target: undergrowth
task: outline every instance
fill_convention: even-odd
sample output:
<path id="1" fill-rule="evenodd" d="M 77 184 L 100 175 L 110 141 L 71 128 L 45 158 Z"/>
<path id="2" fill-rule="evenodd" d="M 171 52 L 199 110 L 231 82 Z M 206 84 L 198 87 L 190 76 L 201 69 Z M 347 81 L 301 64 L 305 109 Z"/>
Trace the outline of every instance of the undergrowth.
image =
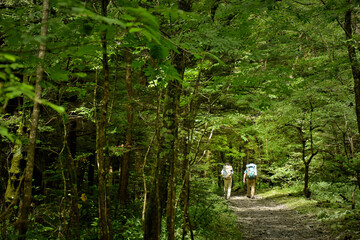
<path id="1" fill-rule="evenodd" d="M 200 179 L 192 186 L 191 199 L 190 215 L 194 224 L 194 238 L 198 240 L 219 239 L 237 240 L 241 239 L 241 233 L 236 222 L 237 217 L 229 208 L 227 204 L 222 197 L 222 189 L 219 188 L 206 179 Z"/>

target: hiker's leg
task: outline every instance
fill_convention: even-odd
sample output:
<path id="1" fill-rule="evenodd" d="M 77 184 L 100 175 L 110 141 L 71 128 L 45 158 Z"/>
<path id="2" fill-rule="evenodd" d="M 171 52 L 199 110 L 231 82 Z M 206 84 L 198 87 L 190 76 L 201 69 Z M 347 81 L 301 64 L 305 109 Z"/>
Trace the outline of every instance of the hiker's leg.
<path id="1" fill-rule="evenodd" d="M 224 192 L 225 200 L 227 197 L 227 195 L 229 187 L 229 180 L 225 179 L 224 182 Z"/>
<path id="2" fill-rule="evenodd" d="M 232 180 L 230 180 L 232 179 L 228 180 L 228 184 L 227 195 L 227 199 L 229 199 L 231 194 Z"/>
<path id="3" fill-rule="evenodd" d="M 246 179 L 247 189 L 247 197 L 250 197 L 250 186 L 251 188 L 250 183 L 250 179 Z"/>
<path id="4" fill-rule="evenodd" d="M 251 180 L 251 197 L 254 197 L 255 193 L 255 180 Z"/>

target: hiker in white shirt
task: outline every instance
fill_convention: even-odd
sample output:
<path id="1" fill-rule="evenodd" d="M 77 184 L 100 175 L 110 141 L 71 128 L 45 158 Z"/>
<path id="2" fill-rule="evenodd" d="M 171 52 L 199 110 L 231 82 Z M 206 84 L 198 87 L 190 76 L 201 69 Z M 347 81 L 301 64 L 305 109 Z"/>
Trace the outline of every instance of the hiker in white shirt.
<path id="1" fill-rule="evenodd" d="M 233 173 L 233 169 L 231 165 L 228 163 L 226 163 L 221 172 L 221 174 L 224 180 L 224 191 L 225 199 L 229 199 L 231 194 L 232 178 Z"/>

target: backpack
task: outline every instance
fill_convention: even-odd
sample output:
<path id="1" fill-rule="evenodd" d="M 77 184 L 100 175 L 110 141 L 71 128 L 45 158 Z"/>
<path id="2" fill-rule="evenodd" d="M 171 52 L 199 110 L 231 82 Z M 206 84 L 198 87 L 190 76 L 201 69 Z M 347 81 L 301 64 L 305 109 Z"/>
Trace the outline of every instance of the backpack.
<path id="1" fill-rule="evenodd" d="M 248 179 L 255 179 L 257 175 L 257 169 L 255 164 L 249 164 L 246 166 L 247 172 L 246 170 L 246 175 Z"/>
<path id="2" fill-rule="evenodd" d="M 224 173 L 223 178 L 229 180 L 230 180 L 232 176 L 231 177 L 232 167 L 230 166 L 225 166 L 224 169 Z"/>

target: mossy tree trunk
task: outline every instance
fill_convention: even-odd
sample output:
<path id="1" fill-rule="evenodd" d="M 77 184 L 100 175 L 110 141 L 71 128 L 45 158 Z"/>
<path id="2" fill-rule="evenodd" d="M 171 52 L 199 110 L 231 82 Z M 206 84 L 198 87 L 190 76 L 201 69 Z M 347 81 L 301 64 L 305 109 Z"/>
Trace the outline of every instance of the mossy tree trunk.
<path id="1" fill-rule="evenodd" d="M 24 126 L 24 119 L 22 116 L 22 121 L 21 121 L 19 126 L 17 132 L 18 139 L 15 142 L 15 144 L 12 151 L 13 155 L 11 162 L 11 166 L 9 172 L 9 176 L 5 194 L 5 202 L 10 203 L 14 201 L 18 201 L 18 197 L 19 198 L 17 189 L 21 181 L 22 171 L 21 166 L 21 162 L 23 159 L 23 153 L 22 155 L 23 147 L 23 143 L 21 139 L 22 138 L 24 134 L 23 130 Z"/>

